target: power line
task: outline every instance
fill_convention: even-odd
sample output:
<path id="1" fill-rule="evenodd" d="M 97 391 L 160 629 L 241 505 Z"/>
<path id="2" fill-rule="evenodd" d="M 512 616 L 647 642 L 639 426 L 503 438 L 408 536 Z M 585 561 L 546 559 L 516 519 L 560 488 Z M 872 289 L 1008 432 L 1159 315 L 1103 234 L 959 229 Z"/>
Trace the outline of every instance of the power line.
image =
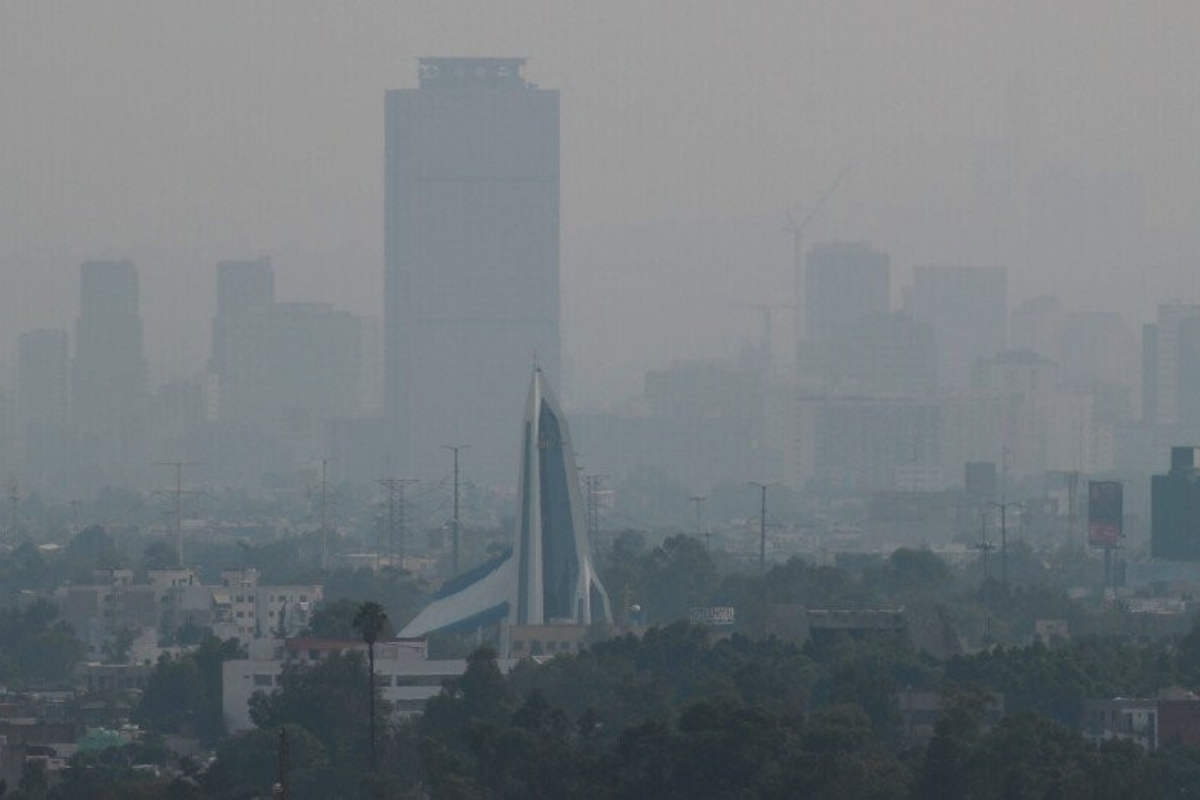
<path id="1" fill-rule="evenodd" d="M 184 565 L 183 554 L 182 513 L 182 497 L 184 493 L 182 487 L 182 475 L 184 466 L 196 466 L 199 462 L 171 461 L 154 462 L 155 465 L 173 467 L 175 471 L 174 508 L 176 542 L 177 548 L 177 567 L 182 569 Z"/>
<path id="2" fill-rule="evenodd" d="M 395 566 L 399 555 L 399 564 L 403 564 L 405 540 L 406 536 L 406 510 L 405 491 L 406 487 L 416 484 L 419 480 L 394 477 L 379 479 L 378 483 L 388 491 L 388 553 L 389 565 Z"/>
<path id="3" fill-rule="evenodd" d="M 443 449 L 451 450 L 453 457 L 453 524 L 452 547 L 452 575 L 459 575 L 460 547 L 460 519 L 459 515 L 460 507 L 460 483 L 459 456 L 460 450 L 467 449 L 471 445 L 442 445 Z"/>
<path id="4" fill-rule="evenodd" d="M 599 498 L 602 491 L 603 481 L 609 476 L 601 474 L 585 476 L 585 485 L 586 489 L 585 508 L 586 525 L 590 540 L 594 540 L 598 536 L 600 528 L 600 517 Z"/>

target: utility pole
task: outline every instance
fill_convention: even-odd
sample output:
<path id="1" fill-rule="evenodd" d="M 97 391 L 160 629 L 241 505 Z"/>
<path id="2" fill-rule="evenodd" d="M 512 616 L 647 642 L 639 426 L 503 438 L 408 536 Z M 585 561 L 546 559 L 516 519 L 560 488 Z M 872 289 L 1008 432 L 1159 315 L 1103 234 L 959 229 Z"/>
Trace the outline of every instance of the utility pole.
<path id="1" fill-rule="evenodd" d="M 760 575 L 765 574 L 766 517 L 766 505 L 767 489 L 771 484 L 756 482 L 751 481 L 749 485 L 760 488 L 760 546 L 759 559 Z"/>
<path id="2" fill-rule="evenodd" d="M 459 454 L 460 450 L 467 449 L 470 445 L 442 445 L 443 448 L 451 451 L 453 455 L 453 525 L 452 548 L 452 575 L 458 575 L 460 568 L 460 518 L 459 513 L 460 507 Z"/>
<path id="3" fill-rule="evenodd" d="M 1006 522 L 1008 509 L 1013 508 L 1023 510 L 1023 506 L 1019 503 L 1011 503 L 1007 502 L 995 503 L 988 503 L 988 506 L 999 509 L 1000 513 L 1001 541 L 1001 552 L 1002 584 L 1006 593 L 1009 589 L 1007 559 L 1007 526 Z"/>
<path id="4" fill-rule="evenodd" d="M 986 644 L 991 642 L 990 622 L 989 581 L 990 580 L 989 559 L 990 551 L 996 548 L 987 540 L 987 519 L 986 510 L 981 509 L 979 516 L 980 524 L 980 542 L 975 546 L 981 551 L 983 571 L 982 593 L 985 610 L 985 623 L 984 640 Z"/>
<path id="5" fill-rule="evenodd" d="M 289 796 L 288 790 L 289 746 L 286 728 L 281 725 L 279 732 L 277 775 L 278 779 L 274 787 L 274 797 L 284 800 Z"/>
<path id="6" fill-rule="evenodd" d="M 389 535 L 388 539 L 389 565 L 395 566 L 399 556 L 399 563 L 403 566 L 404 550 L 404 545 L 406 534 L 406 504 L 404 495 L 406 486 L 418 483 L 417 479 L 408 479 L 397 477 L 381 479 L 377 482 L 388 490 L 388 523 Z"/>
<path id="7" fill-rule="evenodd" d="M 696 536 L 698 540 L 702 537 L 701 510 L 701 505 L 707 498 L 702 495 L 692 495 L 689 500 L 694 504 L 695 512 L 695 520 Z M 708 550 L 708 543 L 706 539 L 705 545 L 705 549 Z"/>
<path id="8" fill-rule="evenodd" d="M 596 475 L 585 476 L 586 507 L 585 512 L 589 537 L 589 541 L 593 541 L 598 536 L 600 527 L 600 515 L 599 500 L 603 482 L 607 475 L 598 474 Z"/>
<path id="9" fill-rule="evenodd" d="M 174 500 L 174 522 L 177 554 L 177 567 L 182 569 L 184 565 L 183 552 L 182 511 L 182 498 L 184 493 L 182 487 L 182 475 L 184 467 L 197 465 L 197 462 L 174 461 L 159 461 L 154 465 L 172 467 L 175 472 L 175 487 L 172 492 Z"/>
<path id="10" fill-rule="evenodd" d="M 322 542 L 322 570 L 327 572 L 329 568 L 329 537 L 328 514 L 328 478 L 327 474 L 328 460 L 323 458 L 321 462 L 321 520 Z"/>

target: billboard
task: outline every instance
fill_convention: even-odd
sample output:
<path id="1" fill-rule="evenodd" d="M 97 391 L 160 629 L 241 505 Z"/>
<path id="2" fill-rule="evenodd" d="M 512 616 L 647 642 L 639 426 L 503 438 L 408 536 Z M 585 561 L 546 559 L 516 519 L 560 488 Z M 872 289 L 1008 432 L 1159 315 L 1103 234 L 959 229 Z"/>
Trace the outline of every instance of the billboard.
<path id="1" fill-rule="evenodd" d="M 731 607 L 694 607 L 689 610 L 689 620 L 692 624 L 703 625 L 722 626 L 733 625 L 735 621 L 735 609 Z"/>
<path id="2" fill-rule="evenodd" d="M 1123 536 L 1123 484 L 1115 481 L 1088 481 L 1088 545 L 1095 547 L 1118 547 Z"/>

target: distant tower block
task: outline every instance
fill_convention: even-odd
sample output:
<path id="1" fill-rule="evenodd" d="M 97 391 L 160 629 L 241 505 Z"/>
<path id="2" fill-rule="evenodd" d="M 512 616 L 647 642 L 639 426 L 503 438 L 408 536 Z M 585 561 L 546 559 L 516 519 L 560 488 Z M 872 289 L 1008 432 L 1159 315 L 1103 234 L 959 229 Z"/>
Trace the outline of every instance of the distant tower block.
<path id="1" fill-rule="evenodd" d="M 592 563 L 582 497 L 567 423 L 540 369 L 534 369 L 522 434 L 518 514 L 513 551 L 503 559 L 490 563 L 449 581 L 430 603 L 400 634 L 405 637 L 419 636 L 438 631 L 471 628 L 504 620 L 515 625 L 560 623 L 586 625 L 612 619 L 609 600 Z"/>
<path id="2" fill-rule="evenodd" d="M 385 167 L 384 406 L 396 469 L 417 478 L 440 477 L 444 469 L 442 443 L 457 441 L 472 442 L 472 476 L 485 483 L 499 483 L 509 476 L 509 425 L 518 412 L 526 365 L 534 354 L 551 380 L 560 380 L 559 92 L 530 84 L 522 75 L 523 58 L 421 58 L 418 87 L 387 92 L 385 115 Z"/>

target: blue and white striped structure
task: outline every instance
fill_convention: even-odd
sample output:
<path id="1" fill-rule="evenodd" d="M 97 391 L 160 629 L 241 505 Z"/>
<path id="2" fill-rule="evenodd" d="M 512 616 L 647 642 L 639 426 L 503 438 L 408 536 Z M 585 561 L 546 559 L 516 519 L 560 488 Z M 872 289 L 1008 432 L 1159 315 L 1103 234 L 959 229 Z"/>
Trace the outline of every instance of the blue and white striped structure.
<path id="1" fill-rule="evenodd" d="M 446 583 L 421 613 L 399 634 L 405 638 L 443 631 L 471 629 L 501 621 L 519 625 L 611 623 L 610 602 L 592 563 L 577 471 L 567 423 L 540 369 L 534 369 L 523 427 L 517 522 L 513 550 L 506 556 L 483 565 Z"/>

